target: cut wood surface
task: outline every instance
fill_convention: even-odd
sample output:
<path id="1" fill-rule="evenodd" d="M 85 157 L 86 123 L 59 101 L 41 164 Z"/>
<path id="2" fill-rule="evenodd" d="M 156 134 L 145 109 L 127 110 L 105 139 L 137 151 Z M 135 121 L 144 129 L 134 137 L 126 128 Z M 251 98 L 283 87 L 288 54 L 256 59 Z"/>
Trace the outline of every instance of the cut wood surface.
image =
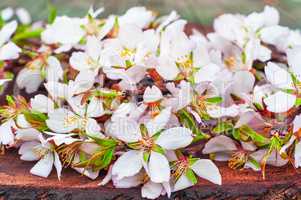
<path id="1" fill-rule="evenodd" d="M 97 186 L 102 179 L 103 175 L 93 181 L 85 177 L 70 169 L 64 169 L 61 180 L 59 181 L 54 170 L 51 175 L 46 179 L 31 175 L 29 172 L 35 162 L 29 162 L 21 161 L 15 151 L 8 151 L 4 156 L 0 156 L 0 199 L 14 199 L 18 200 L 37 199 L 43 200 L 70 199 L 82 200 L 87 199 L 112 200 L 136 200 L 141 199 L 140 188 L 122 189 L 115 189 L 109 184 L 105 186 Z M 215 185 L 204 180 L 200 180 L 198 185 L 176 193 L 173 193 L 171 199 L 178 200 L 220 199 L 268 199 L 272 200 L 279 199 L 301 199 L 301 170 L 295 170 L 292 166 L 288 166 L 280 168 L 267 168 L 267 180 L 262 180 L 261 172 L 254 172 L 250 170 L 244 170 L 238 171 L 230 169 L 223 163 L 217 163 L 221 173 L 223 182 L 222 186 Z M 161 197 L 161 200 L 169 198 Z"/>

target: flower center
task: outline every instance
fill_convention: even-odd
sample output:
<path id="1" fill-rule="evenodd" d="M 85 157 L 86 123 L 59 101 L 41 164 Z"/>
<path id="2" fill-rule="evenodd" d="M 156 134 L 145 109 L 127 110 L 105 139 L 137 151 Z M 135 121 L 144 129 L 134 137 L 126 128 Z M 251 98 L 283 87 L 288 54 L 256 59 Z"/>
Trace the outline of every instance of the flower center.
<path id="1" fill-rule="evenodd" d="M 129 48 L 125 48 L 120 52 L 120 56 L 125 59 L 130 60 L 131 60 L 134 55 L 136 51 L 135 50 L 127 49 Z"/>
<path id="2" fill-rule="evenodd" d="M 67 126 L 72 125 L 78 122 L 78 117 L 73 115 L 71 115 L 66 117 L 65 117 L 64 121 L 64 125 Z"/>
<path id="3" fill-rule="evenodd" d="M 189 160 L 185 157 L 183 157 L 173 163 L 171 167 L 172 175 L 175 179 L 176 180 L 178 180 L 182 174 L 184 174 L 189 167 Z"/>
<path id="4" fill-rule="evenodd" d="M 182 56 L 178 58 L 177 58 L 176 62 L 177 64 L 180 68 L 185 77 L 189 77 L 191 74 L 193 70 L 193 62 L 191 58 L 190 59 L 189 55 L 184 55 L 186 56 Z"/>
<path id="5" fill-rule="evenodd" d="M 154 145 L 155 144 L 153 139 L 150 137 L 147 136 L 143 137 L 140 141 L 140 143 L 143 149 L 147 151 L 152 149 L 152 148 Z"/>
<path id="6" fill-rule="evenodd" d="M 34 154 L 40 158 L 44 157 L 49 151 L 50 150 L 39 145 L 37 147 L 36 145 L 33 149 Z"/>
<path id="7" fill-rule="evenodd" d="M 232 56 L 227 58 L 226 59 L 225 57 L 224 62 L 227 67 L 227 68 L 231 70 L 232 69 L 236 66 L 236 59 Z"/>
<path id="8" fill-rule="evenodd" d="M 247 161 L 248 159 L 247 153 L 243 151 L 238 151 L 234 153 L 231 156 L 231 157 L 228 162 L 228 166 L 233 169 L 237 169 L 242 168 Z"/>

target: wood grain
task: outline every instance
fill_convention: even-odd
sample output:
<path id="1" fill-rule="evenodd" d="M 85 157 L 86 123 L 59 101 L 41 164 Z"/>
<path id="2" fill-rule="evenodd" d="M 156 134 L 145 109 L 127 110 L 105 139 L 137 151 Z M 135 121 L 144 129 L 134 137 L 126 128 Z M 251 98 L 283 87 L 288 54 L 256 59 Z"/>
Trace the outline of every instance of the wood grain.
<path id="1" fill-rule="evenodd" d="M 0 198 L 12 200 L 23 199 L 32 199 L 47 200 L 72 199 L 77 200 L 88 199 L 111 200 L 136 200 L 141 199 L 140 188 L 122 189 L 113 188 L 110 184 L 102 187 L 97 185 L 101 180 L 102 175 L 96 180 L 92 181 L 85 177 L 70 169 L 64 169 L 61 181 L 59 181 L 56 176 L 55 170 L 53 170 L 49 178 L 45 179 L 30 174 L 29 171 L 35 162 L 27 162 L 19 160 L 17 153 L 14 151 L 8 151 L 5 156 L 0 156 Z M 301 170 L 295 170 L 292 166 L 288 166 L 281 168 L 267 168 L 267 179 L 262 181 L 261 173 L 245 170 L 237 171 L 229 169 L 224 163 L 217 163 L 222 174 L 223 184 L 221 187 L 204 180 L 200 180 L 198 185 L 173 194 L 171 199 L 178 200 L 223 199 L 268 199 L 272 200 L 277 199 L 301 199 Z M 169 198 L 161 197 L 161 200 Z"/>

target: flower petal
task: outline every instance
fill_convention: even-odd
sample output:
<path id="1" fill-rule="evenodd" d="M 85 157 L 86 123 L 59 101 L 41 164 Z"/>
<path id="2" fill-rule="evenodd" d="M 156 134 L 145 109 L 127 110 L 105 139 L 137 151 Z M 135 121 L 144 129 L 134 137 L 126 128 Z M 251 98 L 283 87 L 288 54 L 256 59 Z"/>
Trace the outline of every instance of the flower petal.
<path id="1" fill-rule="evenodd" d="M 171 114 L 171 108 L 169 107 L 163 110 L 154 118 L 150 120 L 146 123 L 146 127 L 148 131 L 149 136 L 153 136 L 155 134 L 159 131 L 163 129 L 167 124 L 170 118 Z"/>
<path id="2" fill-rule="evenodd" d="M 138 124 L 135 120 L 127 119 L 119 119 L 119 120 L 111 122 L 106 126 L 106 134 L 117 138 L 123 141 L 128 143 L 131 142 L 137 142 L 141 137 L 140 129 Z"/>
<path id="3" fill-rule="evenodd" d="M 221 71 L 221 69 L 218 65 L 211 63 L 209 64 L 204 66 L 199 69 L 195 75 L 195 82 L 198 83 L 209 81 L 212 81 L 216 79 L 217 75 L 217 73 Z"/>
<path id="4" fill-rule="evenodd" d="M 60 160 L 59 156 L 55 151 L 54 153 L 54 165 L 56 169 L 58 178 L 60 180 L 62 169 L 62 164 Z"/>
<path id="5" fill-rule="evenodd" d="M 140 151 L 133 150 L 131 150 L 125 153 L 117 159 L 113 166 L 112 171 L 112 175 L 117 177 L 118 181 L 119 180 L 125 177 L 129 177 L 139 173 L 142 167 L 142 160 L 141 162 L 142 156 Z"/>
<path id="6" fill-rule="evenodd" d="M 48 153 L 39 161 L 35 164 L 33 168 L 31 168 L 30 173 L 32 174 L 46 178 L 48 177 L 51 172 L 53 166 L 54 160 L 53 154 L 52 153 Z"/>
<path id="7" fill-rule="evenodd" d="M 207 159 L 200 159 L 194 163 L 191 167 L 191 168 L 198 176 L 207 180 L 211 182 L 216 184 L 221 185 L 222 182 L 220 173 L 218 169 L 214 163 L 211 160 Z"/>
<path id="8" fill-rule="evenodd" d="M 284 69 L 280 67 L 276 64 L 272 62 L 269 62 L 265 68 L 265 74 L 268 81 L 269 81 L 275 86 L 279 88 L 288 89 L 293 89 L 293 82 L 290 74 Z"/>
<path id="9" fill-rule="evenodd" d="M 189 180 L 185 174 L 184 174 L 182 175 L 181 175 L 179 179 L 176 182 L 174 186 L 173 191 L 174 192 L 185 189 L 189 187 L 193 186 L 193 183 Z"/>
<path id="10" fill-rule="evenodd" d="M 301 142 L 298 142 L 295 147 L 294 160 L 295 158 L 295 166 L 296 168 L 301 167 Z"/>
<path id="11" fill-rule="evenodd" d="M 165 156 L 159 153 L 152 151 L 150 155 L 149 165 L 148 166 L 150 178 L 152 182 L 159 183 L 168 182 L 170 178 L 170 168 L 169 163 Z"/>
<path id="12" fill-rule="evenodd" d="M 234 117 L 238 115 L 239 113 L 239 109 L 237 105 L 233 104 L 233 105 L 228 107 L 214 106 L 208 106 L 207 109 L 207 113 L 213 118 L 217 118 L 226 117 Z"/>
<path id="13" fill-rule="evenodd" d="M 252 91 L 255 82 L 255 78 L 253 74 L 251 72 L 247 71 L 238 71 L 240 72 L 236 72 L 233 78 L 233 82 L 235 83 L 233 89 L 233 94 L 235 94 L 239 96 L 243 93 L 248 93 Z"/>
<path id="14" fill-rule="evenodd" d="M 17 28 L 17 21 L 15 20 L 12 21 L 4 25 L 0 31 L 0 46 L 3 46 L 4 43 L 8 41 Z"/>
<path id="15" fill-rule="evenodd" d="M 154 86 L 150 87 L 147 87 L 145 90 L 144 95 L 143 93 L 143 98 L 145 103 L 150 103 L 158 101 L 163 98 L 162 92 L 161 91 L 158 87 Z"/>
<path id="16" fill-rule="evenodd" d="M 187 146 L 191 143 L 193 139 L 191 130 L 183 127 L 175 127 L 166 130 L 162 132 L 156 141 L 156 144 L 160 145 L 162 147 L 167 150 L 175 150 L 181 148 L 183 148 Z"/>
<path id="17" fill-rule="evenodd" d="M 36 146 L 41 145 L 39 142 L 35 141 L 31 141 L 29 142 L 24 142 L 20 147 L 18 152 L 21 156 L 20 157 L 21 160 L 28 161 L 32 161 L 39 160 L 40 158 L 40 156 L 35 153 L 34 152 L 33 150 Z"/>
<path id="18" fill-rule="evenodd" d="M 167 57 L 160 57 L 159 59 L 159 63 L 157 67 L 156 66 L 156 70 L 159 74 L 162 77 L 166 80 L 174 80 L 180 72 L 175 62 L 171 59 Z"/>
<path id="19" fill-rule="evenodd" d="M 287 111 L 293 107 L 295 103 L 296 99 L 296 96 L 280 91 L 279 91 L 274 94 L 264 99 L 264 103 L 266 104 L 267 108 L 270 112 L 278 113 L 282 113 Z"/>
<path id="20" fill-rule="evenodd" d="M 163 189 L 161 184 L 152 182 L 153 181 L 149 181 L 143 185 L 141 189 L 141 196 L 144 198 L 151 199 L 155 199 L 159 197 L 162 191 L 162 189 Z"/>
<path id="21" fill-rule="evenodd" d="M 63 79 L 63 70 L 59 60 L 55 57 L 54 56 L 50 56 L 49 58 L 48 56 L 47 62 L 48 66 L 46 68 L 46 77 L 47 81 L 58 81 Z"/>
<path id="22" fill-rule="evenodd" d="M 139 186 L 142 182 L 143 176 L 140 172 L 139 174 L 133 176 L 127 177 L 125 177 L 121 179 L 117 179 L 116 176 L 113 176 L 112 179 L 113 184 L 115 188 L 128 188 L 135 187 Z"/>
<path id="23" fill-rule="evenodd" d="M 12 125 L 14 124 L 13 120 L 9 120 L 9 121 L 3 123 L 0 127 L 0 143 L 2 143 L 4 145 L 10 145 L 14 143 L 14 139 L 15 137 L 13 132 L 12 131 Z"/>
<path id="24" fill-rule="evenodd" d="M 19 57 L 19 53 L 23 52 L 22 51 L 21 48 L 20 48 L 15 44 L 12 42 L 10 42 L 6 44 L 0 48 L 0 60 L 6 60 L 17 59 Z"/>
<path id="25" fill-rule="evenodd" d="M 41 133 L 35 129 L 33 128 L 29 128 L 25 129 L 18 129 L 16 132 L 16 139 L 26 141 L 30 141 L 34 140 L 39 141 L 41 136 Z"/>
<path id="26" fill-rule="evenodd" d="M 23 68 L 18 74 L 16 81 L 17 84 L 20 89 L 26 88 L 26 93 L 32 93 L 38 90 L 39 87 L 42 82 L 43 81 L 39 70 L 33 70 L 25 68 Z"/>
<path id="27" fill-rule="evenodd" d="M 81 125 L 78 117 L 72 112 L 68 110 L 63 108 L 59 108 L 48 114 L 49 118 L 49 119 L 46 120 L 46 123 L 48 127 L 49 128 L 55 132 L 60 133 L 67 133 L 77 128 Z"/>
<path id="28" fill-rule="evenodd" d="M 301 81 L 301 68 L 300 70 L 301 63 L 300 59 L 301 53 L 301 47 L 293 47 L 295 48 L 291 48 L 287 49 L 286 53 L 287 55 L 287 59 L 288 63 L 292 70 L 292 71 L 299 81 L 300 79 Z"/>
<path id="29" fill-rule="evenodd" d="M 104 115 L 103 101 L 101 99 L 94 97 L 93 96 L 90 100 L 90 101 L 87 107 L 87 114 L 89 117 L 93 117 L 93 118 L 102 116 L 103 115 Z"/>
<path id="30" fill-rule="evenodd" d="M 280 154 L 276 151 L 274 150 L 268 158 L 266 162 L 266 164 L 274 166 L 279 167 L 286 165 L 288 162 L 287 158 L 286 160 L 285 160 L 281 158 Z M 250 156 L 258 162 L 260 163 L 264 157 L 268 153 L 268 149 L 261 149 L 255 152 L 250 154 Z"/>
<path id="31" fill-rule="evenodd" d="M 219 135 L 221 136 L 217 136 L 209 140 L 206 144 L 202 152 L 203 154 L 207 154 L 219 152 L 232 151 L 236 150 L 237 148 L 234 141 L 228 137 L 223 135 Z"/>
<path id="32" fill-rule="evenodd" d="M 30 104 L 33 110 L 38 111 L 44 113 L 52 112 L 54 109 L 54 102 L 49 98 L 44 95 L 40 94 L 39 94 L 30 99 Z"/>

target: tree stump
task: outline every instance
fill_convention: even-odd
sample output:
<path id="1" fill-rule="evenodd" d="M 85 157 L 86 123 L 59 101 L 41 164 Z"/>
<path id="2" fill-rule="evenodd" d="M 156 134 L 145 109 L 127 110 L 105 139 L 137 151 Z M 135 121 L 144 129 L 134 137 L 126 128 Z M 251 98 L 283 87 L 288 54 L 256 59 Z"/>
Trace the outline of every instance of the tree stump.
<path id="1" fill-rule="evenodd" d="M 61 180 L 59 181 L 54 170 L 50 177 L 46 179 L 31 175 L 29 172 L 35 162 L 27 162 L 19 160 L 17 152 L 13 151 L 7 151 L 5 156 L 0 156 L 0 200 L 26 200 L 30 199 L 47 200 L 58 200 L 65 199 L 80 200 L 87 199 L 110 200 L 137 200 L 142 199 L 140 188 L 122 189 L 117 189 L 109 184 L 105 186 L 97 186 L 104 174 L 101 175 L 98 179 L 93 181 L 79 174 L 71 169 L 64 169 Z M 227 167 L 225 163 L 217 163 L 222 176 L 222 186 L 215 185 L 202 179 L 196 186 L 172 194 L 171 200 L 178 200 L 223 199 L 259 199 L 270 200 L 301 199 L 301 177 L 300 170 L 296 170 L 290 165 L 280 168 L 267 167 L 267 180 L 262 180 L 261 173 L 246 169 L 238 171 L 233 170 Z M 163 196 L 160 200 L 167 200 L 169 197 Z"/>

